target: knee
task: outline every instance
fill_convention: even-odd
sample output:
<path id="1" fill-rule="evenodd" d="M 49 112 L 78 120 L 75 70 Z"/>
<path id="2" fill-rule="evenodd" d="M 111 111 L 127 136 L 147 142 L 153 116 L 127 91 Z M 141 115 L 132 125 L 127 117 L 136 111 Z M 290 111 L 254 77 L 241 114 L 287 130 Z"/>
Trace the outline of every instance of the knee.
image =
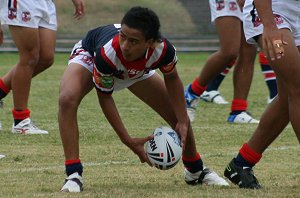
<path id="1" fill-rule="evenodd" d="M 239 54 L 238 50 L 236 50 L 232 48 L 232 49 L 221 50 L 220 49 L 219 54 L 223 60 L 225 60 L 229 62 L 232 61 L 238 57 L 238 52 Z"/>
<path id="2" fill-rule="evenodd" d="M 25 53 L 20 53 L 20 64 L 23 65 L 29 66 L 33 68 L 38 64 L 39 60 L 39 54 L 37 50 L 30 50 L 32 51 L 28 51 Z"/>
<path id="3" fill-rule="evenodd" d="M 237 58 L 238 56 L 238 52 L 237 52 L 233 50 L 229 51 L 220 51 L 220 56 L 221 54 L 222 59 L 229 61 L 228 62 L 233 60 Z"/>
<path id="4" fill-rule="evenodd" d="M 50 67 L 54 62 L 54 55 L 50 54 L 48 55 L 44 56 L 46 55 L 40 56 L 39 62 L 39 65 L 45 69 Z"/>
<path id="5" fill-rule="evenodd" d="M 72 109 L 77 109 L 79 105 L 80 101 L 77 100 L 76 97 L 75 98 L 72 94 L 65 92 L 60 92 L 59 97 L 59 108 L 61 112 L 65 112 Z"/>

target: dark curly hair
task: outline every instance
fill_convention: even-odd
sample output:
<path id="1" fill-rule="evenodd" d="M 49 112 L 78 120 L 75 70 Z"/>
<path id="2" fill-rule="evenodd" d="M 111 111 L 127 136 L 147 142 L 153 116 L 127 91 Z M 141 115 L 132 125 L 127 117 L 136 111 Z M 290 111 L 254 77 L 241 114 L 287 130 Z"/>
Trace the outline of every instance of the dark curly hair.
<path id="1" fill-rule="evenodd" d="M 135 6 L 137 7 L 133 7 L 126 13 L 121 22 L 121 25 L 125 24 L 126 25 L 131 28 L 137 29 L 137 30 L 141 31 L 144 35 L 146 40 L 152 39 L 155 41 L 161 41 L 160 26 L 160 22 L 158 17 L 155 12 L 148 8 L 141 7 L 139 6 Z"/>

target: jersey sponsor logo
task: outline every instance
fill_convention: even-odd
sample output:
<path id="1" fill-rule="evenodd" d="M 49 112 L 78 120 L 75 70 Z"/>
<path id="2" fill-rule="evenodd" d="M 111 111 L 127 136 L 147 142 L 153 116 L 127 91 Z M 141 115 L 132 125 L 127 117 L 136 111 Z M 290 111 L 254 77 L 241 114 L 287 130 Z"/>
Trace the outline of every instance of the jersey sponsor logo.
<path id="1" fill-rule="evenodd" d="M 102 75 L 97 72 L 95 68 L 93 71 L 93 75 L 94 81 L 100 88 L 111 89 L 113 87 L 114 83 L 113 76 L 109 75 L 105 76 Z"/>
<path id="2" fill-rule="evenodd" d="M 130 78 L 133 77 L 137 76 L 139 74 L 144 71 L 143 69 L 143 71 L 135 69 L 136 68 L 131 68 L 127 70 L 128 72 L 128 74 Z"/>
<path id="3" fill-rule="evenodd" d="M 22 21 L 27 22 L 31 20 L 31 16 L 30 12 L 26 11 L 24 12 L 22 12 Z"/>
<path id="4" fill-rule="evenodd" d="M 17 9 L 13 8 L 9 8 L 8 11 L 8 18 L 11 20 L 15 19 L 17 16 Z"/>
<path id="5" fill-rule="evenodd" d="M 224 0 L 216 0 L 216 8 L 217 10 L 221 10 L 225 8 L 225 5 Z"/>

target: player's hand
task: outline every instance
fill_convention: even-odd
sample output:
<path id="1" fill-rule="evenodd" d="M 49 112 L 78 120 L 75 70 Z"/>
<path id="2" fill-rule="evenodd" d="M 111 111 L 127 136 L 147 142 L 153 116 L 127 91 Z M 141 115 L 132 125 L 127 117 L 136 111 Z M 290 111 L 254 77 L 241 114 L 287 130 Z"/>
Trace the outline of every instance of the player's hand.
<path id="1" fill-rule="evenodd" d="M 284 46 L 288 44 L 283 37 L 282 31 L 277 28 L 265 27 L 264 30 L 262 37 L 263 50 L 265 54 L 265 55 L 269 56 L 269 57 L 271 60 L 280 59 L 284 56 L 285 51 L 284 50 Z"/>
<path id="2" fill-rule="evenodd" d="M 181 141 L 181 145 L 184 152 L 185 146 L 185 144 L 188 131 L 189 123 L 188 124 L 186 123 L 177 123 L 175 129 L 175 131 L 179 134 Z"/>
<path id="3" fill-rule="evenodd" d="M 84 0 L 72 0 L 73 3 L 75 7 L 74 18 L 78 20 L 82 18 L 85 14 L 85 7 L 83 1 Z"/>
<path id="4" fill-rule="evenodd" d="M 144 147 L 145 143 L 150 140 L 154 138 L 154 136 L 152 135 L 149 136 L 144 138 L 131 138 L 131 140 L 127 143 L 126 144 L 139 158 L 141 162 L 142 163 L 147 162 L 149 166 L 153 166 L 151 162 L 149 160 L 146 154 Z"/>
<path id="5" fill-rule="evenodd" d="M 1 26 L 0 27 L 0 46 L 3 42 L 3 36 L 4 38 L 3 32 Z"/>

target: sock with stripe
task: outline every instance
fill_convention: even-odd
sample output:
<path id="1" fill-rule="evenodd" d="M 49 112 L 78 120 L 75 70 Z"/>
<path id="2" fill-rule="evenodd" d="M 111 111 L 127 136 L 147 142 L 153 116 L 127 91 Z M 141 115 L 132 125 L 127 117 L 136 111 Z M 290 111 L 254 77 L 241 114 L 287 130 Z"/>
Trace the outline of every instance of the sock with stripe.
<path id="1" fill-rule="evenodd" d="M 231 111 L 230 115 L 236 115 L 247 110 L 247 101 L 242 99 L 235 99 L 233 100 L 232 101 L 231 107 Z"/>
<path id="2" fill-rule="evenodd" d="M 201 158 L 199 153 L 197 153 L 196 156 L 192 157 L 189 157 L 183 156 L 182 159 L 184 165 L 187 170 L 192 173 L 197 173 L 195 172 L 202 171 L 203 169 L 203 162 Z"/>
<path id="3" fill-rule="evenodd" d="M 258 163 L 262 156 L 262 154 L 257 153 L 250 148 L 247 143 L 245 143 L 240 150 L 239 153 L 235 159 L 234 162 L 237 166 L 244 167 L 248 167 L 252 168 L 256 164 Z"/>
<path id="4" fill-rule="evenodd" d="M 190 87 L 190 88 L 189 92 L 190 91 L 194 94 L 198 96 L 202 95 L 202 93 L 206 90 L 207 86 L 201 86 L 199 83 L 199 77 L 196 77 L 192 83 Z"/>
<path id="5" fill-rule="evenodd" d="M 13 116 L 14 120 L 14 124 L 15 126 L 23 120 L 30 117 L 30 110 L 28 109 L 23 110 L 19 110 L 14 108 L 12 111 Z"/>
<path id="6" fill-rule="evenodd" d="M 66 160 L 65 163 L 65 168 L 67 176 L 68 176 L 76 172 L 78 172 L 78 173 L 81 177 L 83 172 L 83 167 L 81 163 L 80 159 L 77 159 L 73 160 Z"/>
<path id="7" fill-rule="evenodd" d="M 225 70 L 215 77 L 207 86 L 206 91 L 211 91 L 218 90 L 220 86 L 224 79 L 227 75 L 235 62 L 234 60 L 230 65 L 227 66 Z"/>
<path id="8" fill-rule="evenodd" d="M 2 79 L 0 79 L 0 99 L 4 99 L 2 98 L 6 97 L 9 92 L 10 91 L 4 83 Z"/>
<path id="9" fill-rule="evenodd" d="M 259 61 L 261 66 L 261 70 L 264 76 L 264 79 L 267 85 L 269 92 L 269 97 L 270 99 L 274 98 L 277 94 L 278 93 L 277 88 L 276 75 L 273 70 L 270 66 L 268 61 L 267 59 L 261 51 L 259 54 Z"/>

